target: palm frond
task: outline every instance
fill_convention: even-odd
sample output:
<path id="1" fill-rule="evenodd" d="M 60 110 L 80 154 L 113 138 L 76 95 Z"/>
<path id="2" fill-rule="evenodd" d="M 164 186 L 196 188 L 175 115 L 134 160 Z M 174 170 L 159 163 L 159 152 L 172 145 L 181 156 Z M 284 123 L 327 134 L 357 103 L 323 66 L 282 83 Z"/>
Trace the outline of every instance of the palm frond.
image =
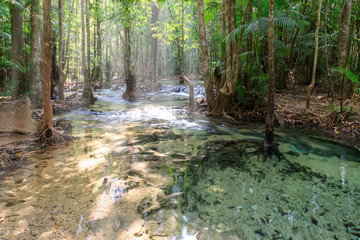
<path id="1" fill-rule="evenodd" d="M 257 35 L 261 33 L 266 31 L 268 28 L 268 18 L 266 17 L 262 17 L 260 18 L 255 20 L 250 23 L 247 27 L 244 33 L 245 37 L 246 36 L 249 34 Z"/>

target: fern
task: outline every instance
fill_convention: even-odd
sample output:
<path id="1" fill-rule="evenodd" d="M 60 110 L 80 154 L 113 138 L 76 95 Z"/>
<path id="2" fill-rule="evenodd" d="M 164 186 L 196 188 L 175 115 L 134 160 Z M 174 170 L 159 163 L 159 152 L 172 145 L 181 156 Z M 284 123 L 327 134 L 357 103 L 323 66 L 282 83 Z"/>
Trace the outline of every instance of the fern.
<path id="1" fill-rule="evenodd" d="M 347 78 L 355 85 L 359 84 L 359 82 L 360 74 L 356 74 L 352 72 L 348 69 L 334 68 L 329 69 L 334 72 L 335 72 L 345 75 L 346 79 Z"/>

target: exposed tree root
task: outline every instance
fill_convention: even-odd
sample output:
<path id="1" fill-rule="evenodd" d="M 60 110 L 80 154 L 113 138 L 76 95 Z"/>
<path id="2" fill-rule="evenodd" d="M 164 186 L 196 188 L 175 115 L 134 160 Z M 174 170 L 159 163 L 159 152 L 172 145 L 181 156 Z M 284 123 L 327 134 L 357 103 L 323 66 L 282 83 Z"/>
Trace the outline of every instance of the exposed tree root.
<path id="1" fill-rule="evenodd" d="M 263 162 L 266 162 L 268 156 L 271 160 L 274 154 L 278 159 L 280 161 L 282 157 L 282 154 L 276 145 L 264 145 L 264 151 Z"/>
<path id="2" fill-rule="evenodd" d="M 64 144 L 69 142 L 73 139 L 72 137 L 65 134 L 61 131 L 59 131 L 56 129 L 52 127 L 49 127 L 44 130 L 41 133 L 39 137 L 40 142 L 43 147 L 49 146 L 58 145 Z"/>

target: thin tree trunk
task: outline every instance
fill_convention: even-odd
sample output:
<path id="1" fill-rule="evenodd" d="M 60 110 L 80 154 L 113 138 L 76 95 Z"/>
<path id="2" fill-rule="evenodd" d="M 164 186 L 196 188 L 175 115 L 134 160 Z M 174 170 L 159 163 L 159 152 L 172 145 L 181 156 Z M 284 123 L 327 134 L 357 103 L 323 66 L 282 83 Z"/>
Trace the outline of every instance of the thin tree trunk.
<path id="1" fill-rule="evenodd" d="M 12 81 L 13 87 L 12 98 L 16 98 L 25 92 L 25 85 L 23 81 L 24 79 L 24 73 L 21 69 L 25 67 L 24 55 L 23 53 L 24 45 L 23 32 L 22 23 L 22 12 L 21 7 L 12 3 L 10 12 L 11 20 L 11 37 L 12 59 Z M 17 1 L 20 3 L 21 5 L 21 1 Z"/>
<path id="2" fill-rule="evenodd" d="M 334 102 L 334 98 L 333 87 L 331 76 L 329 68 L 328 56 L 327 41 L 326 31 L 327 29 L 327 17 L 329 4 L 329 0 L 327 0 L 325 12 L 324 23 L 324 45 L 325 63 L 326 71 L 327 75 L 327 79 L 329 84 L 329 90 L 331 98 L 331 102 L 333 103 Z"/>
<path id="3" fill-rule="evenodd" d="M 309 85 L 307 89 L 306 102 L 306 110 L 309 110 L 310 104 L 310 97 L 312 90 L 313 89 L 315 85 L 316 69 L 317 65 L 318 49 L 318 37 L 320 25 L 321 12 L 322 0 L 320 0 L 319 5 L 317 16 L 317 22 L 315 36 L 315 47 L 314 58 L 313 67 L 311 84 Z"/>
<path id="4" fill-rule="evenodd" d="M 231 83 L 232 83 L 230 88 L 231 90 L 230 94 L 232 95 L 235 93 L 239 80 L 241 76 L 241 57 L 242 49 L 241 47 L 243 36 L 244 27 L 241 27 L 241 26 L 244 26 L 246 18 L 247 15 L 250 8 L 250 6 L 251 0 L 247 0 L 246 6 L 243 14 L 240 28 L 239 39 L 237 49 L 236 58 L 237 56 L 235 67 L 235 73 L 234 78 Z"/>
<path id="5" fill-rule="evenodd" d="M 50 15 L 50 0 L 44 0 L 43 5 L 43 100 L 44 116 L 44 120 L 42 129 L 45 130 L 53 127 L 53 121 L 52 108 L 50 99 L 51 83 L 51 66 L 52 62 L 51 58 L 52 40 L 51 18 Z"/>
<path id="6" fill-rule="evenodd" d="M 264 140 L 264 160 L 266 162 L 267 156 L 271 156 L 274 152 L 274 113 L 274 86 L 275 78 L 274 55 L 274 0 L 270 0 L 269 7 L 269 28 L 268 59 L 269 77 L 268 92 L 267 112 L 266 119 L 266 128 Z"/>
<path id="7" fill-rule="evenodd" d="M 346 67 L 347 49 L 348 38 L 350 29 L 351 14 L 352 0 L 347 0 L 349 1 L 345 2 L 339 15 L 339 21 L 338 46 L 339 51 L 338 54 L 338 68 L 343 69 Z M 340 109 L 342 113 L 343 109 L 343 99 L 344 85 L 344 81 L 349 81 L 347 79 L 345 80 L 343 76 L 341 76 L 340 79 Z M 346 87 L 347 83 L 345 83 Z"/>
<path id="8" fill-rule="evenodd" d="M 58 54 L 59 52 L 59 60 L 58 64 L 59 74 L 59 96 L 60 100 L 64 100 L 64 83 L 63 72 L 62 65 L 63 67 L 62 60 L 63 42 L 63 31 L 62 27 L 63 11 L 63 0 L 59 0 L 58 2 L 59 8 L 59 49 Z"/>
<path id="9" fill-rule="evenodd" d="M 292 59 L 293 54 L 293 50 L 295 46 L 295 42 L 297 37 L 300 30 L 300 28 L 297 28 L 293 38 L 292 39 L 291 47 L 290 52 L 288 58 L 288 65 L 290 66 Z M 304 0 L 303 5 L 302 15 L 304 15 L 305 11 L 306 11 L 307 1 L 308 0 Z M 302 17 L 301 18 L 302 20 Z"/>
<path id="10" fill-rule="evenodd" d="M 66 63 L 66 68 L 65 81 L 66 81 L 69 71 L 69 64 L 70 60 L 69 55 L 69 46 L 71 37 L 70 33 L 71 35 L 72 20 L 71 22 L 72 16 L 72 9 L 74 5 L 75 1 L 75 0 L 71 1 L 70 0 L 69 12 L 68 25 L 67 34 L 67 38 L 65 52 L 65 56 L 64 67 Z"/>
<path id="11" fill-rule="evenodd" d="M 155 28 L 156 28 L 156 24 L 158 20 L 159 10 L 157 0 L 153 0 L 152 4 L 152 8 L 151 27 L 151 49 L 150 68 L 150 79 L 151 81 L 155 81 L 156 79 L 156 70 L 157 52 L 157 38 L 154 36 L 157 32 Z"/>
<path id="12" fill-rule="evenodd" d="M 1 23 L 2 42 L 2 47 L 3 63 L 5 67 L 6 62 L 5 49 L 5 45 L 4 30 L 4 17 L 1 17 L 2 22 Z"/>
<path id="13" fill-rule="evenodd" d="M 87 65 L 88 73 L 87 71 L 88 77 L 89 85 L 90 87 L 90 50 L 91 46 L 90 35 L 91 35 L 90 30 L 89 5 L 89 0 L 85 0 L 86 18 L 86 28 L 87 46 Z"/>
<path id="14" fill-rule="evenodd" d="M 124 56 L 124 72 L 125 76 L 126 90 L 123 95 L 123 99 L 124 98 L 131 101 L 135 100 L 135 90 L 136 84 L 135 79 L 131 72 L 130 66 L 131 62 L 131 44 L 130 31 L 131 27 L 129 14 L 127 12 L 127 24 L 124 28 L 124 49 L 125 47 Z"/>
<path id="15" fill-rule="evenodd" d="M 93 102 L 91 89 L 90 87 L 88 70 L 88 63 L 85 52 L 85 46 L 86 34 L 85 30 L 84 11 L 84 0 L 81 0 L 81 13 L 82 33 L 82 41 L 81 45 L 82 59 L 81 58 L 82 64 L 82 68 L 84 81 L 84 85 L 83 89 L 82 98 L 89 100 L 91 102 Z M 86 12 L 88 12 L 87 9 Z"/>
<path id="16" fill-rule="evenodd" d="M 34 106 L 38 106 L 41 105 L 42 95 L 41 97 L 42 86 L 41 81 L 42 77 L 41 64 L 42 66 L 41 47 L 41 31 L 40 0 L 34 0 L 31 5 L 31 10 L 30 14 L 31 18 L 31 22 L 30 45 L 30 59 L 31 65 L 29 77 L 30 88 L 29 91 L 29 96 L 31 101 Z"/>
<path id="17" fill-rule="evenodd" d="M 202 73 L 204 81 L 206 95 L 207 105 L 207 110 L 209 113 L 213 111 L 216 106 L 213 85 L 211 78 L 208 50 L 207 49 L 206 34 L 204 18 L 204 4 L 203 0 L 198 0 L 198 14 L 199 36 L 202 55 Z"/>
<path id="18" fill-rule="evenodd" d="M 182 18 L 181 30 L 182 34 L 180 48 L 180 56 L 179 54 L 180 60 L 180 82 L 185 82 L 188 84 L 189 88 L 189 104 L 190 110 L 191 112 L 194 108 L 195 107 L 194 92 L 193 86 L 190 80 L 185 76 L 184 69 L 184 47 L 185 43 L 184 38 L 184 0 L 182 0 L 182 5 L 181 20 Z"/>
<path id="19" fill-rule="evenodd" d="M 101 32 L 101 20 L 99 14 L 97 14 L 96 21 L 97 42 L 97 48 L 96 53 L 97 51 L 96 66 L 95 75 L 94 80 L 99 82 L 100 86 L 99 86 L 101 90 L 102 88 L 102 51 Z M 97 9 L 99 12 L 100 8 L 100 1 L 98 0 L 96 0 Z"/>

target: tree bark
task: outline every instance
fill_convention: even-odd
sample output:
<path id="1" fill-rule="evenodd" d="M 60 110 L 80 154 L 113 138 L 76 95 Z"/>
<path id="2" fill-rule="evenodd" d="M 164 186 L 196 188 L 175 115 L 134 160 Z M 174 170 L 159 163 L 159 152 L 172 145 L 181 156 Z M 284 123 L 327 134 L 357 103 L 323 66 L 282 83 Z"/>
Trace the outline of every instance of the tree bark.
<path id="1" fill-rule="evenodd" d="M 127 100 L 131 101 L 135 100 L 135 90 L 136 84 L 135 79 L 131 72 L 130 66 L 131 62 L 131 44 L 130 31 L 131 27 L 130 22 L 130 17 L 128 12 L 127 14 L 127 23 L 124 27 L 124 49 L 125 47 L 124 56 L 124 72 L 125 76 L 126 90 L 123 95 L 123 98 Z"/>
<path id="2" fill-rule="evenodd" d="M 348 0 L 349 1 L 345 1 L 341 11 L 339 15 L 339 21 L 338 26 L 339 24 L 338 43 L 338 68 L 342 69 L 346 69 L 347 48 L 348 39 L 350 28 L 351 15 L 352 1 Z M 343 76 L 340 76 L 340 91 L 341 113 L 343 110 L 343 103 L 344 85 L 347 86 L 347 82 L 344 83 L 344 81 L 348 81 L 346 78 L 345 80 Z"/>
<path id="3" fill-rule="evenodd" d="M 184 67 L 184 47 L 185 43 L 184 38 L 184 12 L 185 14 L 184 7 L 184 0 L 182 0 L 182 4 L 181 19 L 182 19 L 181 30 L 182 35 L 181 38 L 181 42 L 179 50 L 180 52 L 179 56 L 180 58 L 180 83 L 184 83 L 185 81 L 188 85 L 189 89 L 189 104 L 190 110 L 191 112 L 194 108 L 195 107 L 194 92 L 193 86 L 190 80 L 185 76 Z"/>
<path id="4" fill-rule="evenodd" d="M 314 58 L 313 67 L 311 84 L 309 85 L 307 89 L 306 102 L 306 110 L 309 110 L 310 102 L 310 97 L 312 90 L 313 89 L 315 85 L 316 71 L 317 64 L 318 50 L 318 37 L 320 24 L 321 12 L 322 0 L 320 0 L 319 5 L 317 16 L 317 22 L 315 36 L 315 45 Z"/>
<path id="5" fill-rule="evenodd" d="M 12 58 L 12 98 L 16 98 L 25 92 L 24 73 L 21 68 L 25 68 L 24 53 L 23 54 L 24 44 L 23 34 L 22 21 L 22 12 L 21 7 L 13 3 L 10 10 L 11 20 L 11 36 Z M 20 3 L 21 5 L 21 1 L 17 1 Z"/>
<path id="6" fill-rule="evenodd" d="M 50 17 L 50 0 L 44 0 L 43 5 L 43 101 L 44 115 L 43 130 L 45 130 L 53 127 L 53 121 L 52 108 L 50 99 L 51 83 L 51 66 L 52 62 L 51 58 L 52 40 L 51 18 Z"/>
<path id="7" fill-rule="evenodd" d="M 65 56 L 64 66 L 66 65 L 65 81 L 66 81 L 69 71 L 69 47 L 71 36 L 72 20 L 71 22 L 72 16 L 72 9 L 74 5 L 75 0 L 71 1 L 70 2 L 69 11 L 68 26 L 67 33 L 67 37 L 65 51 Z"/>
<path id="8" fill-rule="evenodd" d="M 213 88 L 214 86 L 212 82 L 209 62 L 209 58 L 207 46 L 206 35 L 205 25 L 204 18 L 204 4 L 203 0 L 198 0 L 198 16 L 199 34 L 200 44 L 202 56 L 202 73 L 204 81 L 206 95 L 207 105 L 207 110 L 209 113 L 213 111 L 215 109 L 216 105 L 215 100 L 214 90 Z"/>
<path id="9" fill-rule="evenodd" d="M 42 72 L 41 67 L 42 63 L 41 50 L 41 31 L 40 0 L 34 0 L 31 4 L 31 10 L 30 14 L 31 22 L 30 45 L 30 61 L 31 65 L 29 77 L 29 97 L 33 106 L 37 106 L 41 105 L 42 97 L 41 95 L 42 87 L 41 81 L 42 77 Z"/>
<path id="10" fill-rule="evenodd" d="M 158 20 L 159 10 L 157 0 L 153 0 L 152 3 L 152 8 L 151 27 L 151 50 L 150 69 L 150 80 L 152 81 L 156 81 L 156 70 L 157 52 L 157 38 L 154 36 L 157 32 L 155 28 L 156 28 L 156 24 Z"/>
<path id="11" fill-rule="evenodd" d="M 63 50 L 63 30 L 62 26 L 63 16 L 63 0 L 59 0 L 58 3 L 59 7 L 59 18 L 58 16 L 59 22 L 59 39 L 58 37 L 59 43 L 59 47 L 58 56 L 59 62 L 58 60 L 59 78 L 59 98 L 60 100 L 64 100 L 64 83 L 63 64 L 62 54 Z"/>
<path id="12" fill-rule="evenodd" d="M 5 48 L 5 44 L 4 29 L 4 17 L 1 17 L 1 25 L 2 41 L 2 49 L 3 61 L 4 67 L 6 63 Z"/>
<path id="13" fill-rule="evenodd" d="M 325 66 L 326 70 L 327 78 L 329 85 L 329 91 L 331 98 L 332 104 L 334 101 L 334 99 L 333 86 L 330 72 L 329 65 L 328 57 L 327 40 L 327 34 L 326 36 L 327 28 L 327 17 L 329 4 L 329 0 L 327 0 L 325 12 L 324 23 L 324 46 L 325 62 Z"/>
<path id="14" fill-rule="evenodd" d="M 99 14 L 100 13 L 97 13 L 96 20 L 96 25 L 97 39 L 97 43 L 96 56 L 97 54 L 96 63 L 95 61 L 96 65 L 94 80 L 99 82 L 100 84 L 100 90 L 102 87 L 102 50 L 101 31 L 101 20 Z M 100 9 L 100 5 L 99 0 L 96 0 L 97 11 L 98 10 Z"/>
<path id="15" fill-rule="evenodd" d="M 89 7 L 89 0 L 85 0 L 86 18 L 86 29 L 87 47 L 87 70 L 89 85 L 90 87 L 90 49 L 91 45 L 90 36 L 91 35 L 90 30 L 90 24 Z M 90 90 L 91 92 L 91 89 Z"/>
<path id="16" fill-rule="evenodd" d="M 236 72 L 237 59 L 236 44 L 236 39 L 226 41 L 225 45 L 224 63 L 224 70 L 226 70 L 226 74 L 222 74 L 221 83 L 216 83 L 217 87 L 216 93 L 217 107 L 217 112 L 216 114 L 220 113 L 226 118 L 230 118 L 225 111 L 229 110 L 233 100 L 234 94 L 236 89 L 233 89 L 234 82 L 237 75 Z M 235 4 L 235 0 L 223 0 L 223 7 L 224 11 L 222 14 L 222 33 L 224 40 L 227 38 L 236 27 L 235 11 L 234 10 Z"/>
<path id="17" fill-rule="evenodd" d="M 269 29 L 268 58 L 269 77 L 268 92 L 267 112 L 266 119 L 266 127 L 264 141 L 264 160 L 266 162 L 267 156 L 271 156 L 274 152 L 274 113 L 274 84 L 275 78 L 274 55 L 274 0 L 270 0 L 269 5 Z"/>
<path id="18" fill-rule="evenodd" d="M 82 40 L 81 44 L 82 60 L 81 58 L 82 64 L 82 68 L 84 81 L 84 85 L 83 89 L 82 98 L 89 100 L 91 102 L 93 102 L 93 98 L 90 85 L 89 79 L 89 75 L 88 71 L 89 71 L 88 67 L 88 63 L 85 52 L 85 45 L 86 35 L 85 30 L 84 11 L 84 0 L 81 0 L 81 13 L 82 33 Z M 88 10 L 86 10 L 86 13 L 88 13 Z M 87 3 L 88 0 L 86 0 Z"/>

